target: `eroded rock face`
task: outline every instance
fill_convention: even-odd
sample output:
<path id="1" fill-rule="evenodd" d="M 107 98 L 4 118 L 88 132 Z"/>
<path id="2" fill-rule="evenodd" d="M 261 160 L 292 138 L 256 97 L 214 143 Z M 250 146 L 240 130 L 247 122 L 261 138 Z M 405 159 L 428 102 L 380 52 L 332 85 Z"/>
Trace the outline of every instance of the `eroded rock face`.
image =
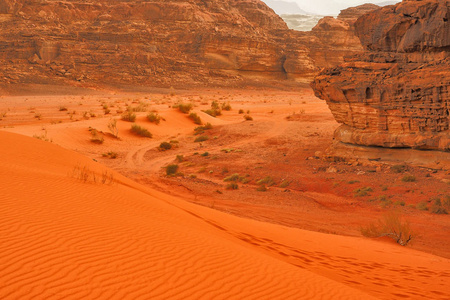
<path id="1" fill-rule="evenodd" d="M 188 86 L 195 85 L 243 85 L 248 80 L 258 81 L 271 80 L 309 81 L 321 68 L 333 66 L 344 61 L 342 56 L 363 51 L 361 45 L 354 35 L 353 30 L 345 21 L 332 19 L 324 20 L 312 33 L 296 32 L 288 29 L 284 21 L 262 2 L 258 0 L 192 0 L 186 1 L 168 0 L 136 1 L 100 0 L 68 1 L 50 0 L 0 0 L 0 84 L 21 83 L 58 83 L 84 86 L 117 85 Z"/>
<path id="2" fill-rule="evenodd" d="M 450 151 L 450 30 L 448 19 L 450 15 L 450 2 L 441 0 L 428 0 L 426 1 L 405 1 L 395 6 L 389 6 L 372 12 L 358 19 L 355 23 L 356 31 L 366 50 L 364 54 L 347 59 L 346 62 L 337 67 L 323 71 L 315 79 L 312 85 L 317 96 L 326 100 L 337 121 L 343 124 L 335 133 L 336 140 L 346 143 L 370 146 L 395 147 Z"/>

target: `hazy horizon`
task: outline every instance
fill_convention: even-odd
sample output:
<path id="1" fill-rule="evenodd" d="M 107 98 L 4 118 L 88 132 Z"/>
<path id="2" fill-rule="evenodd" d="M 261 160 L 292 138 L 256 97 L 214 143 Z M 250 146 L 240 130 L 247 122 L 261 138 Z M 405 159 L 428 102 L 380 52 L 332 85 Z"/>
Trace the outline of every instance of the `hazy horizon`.
<path id="1" fill-rule="evenodd" d="M 272 1 L 292 3 L 296 3 L 300 9 L 310 13 L 322 15 L 338 15 L 341 10 L 349 7 L 356 6 L 367 3 L 372 3 L 376 4 L 386 2 L 390 2 L 386 0 L 318 0 L 314 1 L 302 0 L 272 0 Z M 271 1 L 268 0 L 261 0 L 267 4 Z M 393 0 L 396 2 L 401 2 L 401 0 Z"/>

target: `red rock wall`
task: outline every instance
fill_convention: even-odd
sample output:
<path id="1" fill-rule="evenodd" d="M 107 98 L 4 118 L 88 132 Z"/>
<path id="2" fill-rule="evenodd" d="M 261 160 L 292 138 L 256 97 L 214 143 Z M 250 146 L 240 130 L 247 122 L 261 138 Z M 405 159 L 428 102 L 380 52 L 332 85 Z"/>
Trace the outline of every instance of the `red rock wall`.
<path id="1" fill-rule="evenodd" d="M 450 14 L 450 5 L 448 1 L 436 0 L 426 1 L 405 1 L 395 6 L 386 7 L 372 12 L 358 19 L 355 24 L 356 31 L 367 51 L 362 55 L 349 59 L 338 67 L 326 70 L 317 76 L 312 85 L 317 96 L 326 100 L 337 121 L 343 124 L 336 132 L 335 137 L 341 142 L 368 146 L 401 147 L 450 151 L 450 40 L 449 23 L 447 18 Z"/>

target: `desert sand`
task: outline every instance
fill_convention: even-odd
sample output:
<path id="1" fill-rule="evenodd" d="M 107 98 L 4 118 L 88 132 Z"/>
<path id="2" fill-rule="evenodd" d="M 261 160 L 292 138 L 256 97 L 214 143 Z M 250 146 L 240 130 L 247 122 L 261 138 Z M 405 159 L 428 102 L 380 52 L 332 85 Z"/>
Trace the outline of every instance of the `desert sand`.
<path id="1" fill-rule="evenodd" d="M 446 170 L 427 173 L 429 169 L 411 165 L 409 170 L 421 179 L 412 185 L 400 182 L 387 165 L 374 165 L 369 161 L 354 164 L 328 162 L 315 158 L 316 151 L 323 151 L 332 141 L 332 134 L 337 125 L 324 103 L 313 96 L 310 89 L 298 92 L 201 90 L 127 94 L 118 92 L 44 96 L 2 96 L 0 110 L 2 114 L 0 137 L 2 142 L 0 168 L 2 223 L 0 299 L 187 299 L 396 299 L 448 299 L 450 281 L 449 224 L 448 215 L 434 215 L 408 207 L 435 193 L 449 193 Z M 390 240 L 364 238 L 359 231 L 361 226 L 377 219 L 390 209 L 399 209 L 418 234 L 412 246 L 402 247 Z M 203 121 L 212 123 L 208 141 L 195 144 L 193 131 L 198 125 L 171 106 L 180 101 L 194 103 L 194 110 Z M 129 129 L 131 123 L 120 119 L 120 111 L 141 105 L 146 111 L 137 112 L 136 123 L 148 129 L 154 135 L 151 139 L 133 135 Z M 370 198 L 381 196 L 381 185 L 389 185 L 386 193 L 402 197 L 407 205 L 384 208 Z M 215 118 L 203 113 L 213 100 L 232 104 L 232 109 Z M 228 190 L 223 178 L 234 173 L 246 174 L 249 180 L 236 190 Z M 256 180 L 270 174 L 277 183 L 265 192 L 256 191 Z M 353 197 L 352 189 L 372 183 L 374 190 L 371 197 Z M 177 162 L 176 155 L 183 156 L 178 176 L 166 177 L 165 166 Z M 157 112 L 164 118 L 158 126 L 145 119 L 149 110 Z M 110 135 L 107 125 L 113 117 L 117 120 L 119 140 Z M 102 144 L 93 143 L 90 129 L 94 128 L 105 138 Z M 174 148 L 167 151 L 156 150 L 162 141 L 173 141 Z M 252 117 L 254 121 L 245 121 L 239 109 Z M 118 158 L 110 159 L 103 153 L 115 152 Z M 286 188 L 279 187 L 282 180 L 290 181 Z M 112 111 L 105 115 L 104 104 Z"/>

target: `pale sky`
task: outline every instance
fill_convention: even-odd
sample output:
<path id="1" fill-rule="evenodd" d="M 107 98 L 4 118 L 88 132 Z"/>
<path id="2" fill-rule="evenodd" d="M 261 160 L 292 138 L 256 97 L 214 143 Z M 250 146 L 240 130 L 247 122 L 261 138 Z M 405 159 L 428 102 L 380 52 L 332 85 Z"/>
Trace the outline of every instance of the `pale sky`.
<path id="1" fill-rule="evenodd" d="M 300 8 L 306 11 L 313 13 L 325 15 L 333 14 L 335 15 L 339 14 L 340 10 L 353 6 L 360 5 L 366 3 L 373 3 L 375 4 L 388 1 L 389 0 L 312 0 L 314 1 L 308 0 L 278 0 L 276 1 L 292 2 L 296 2 Z M 399 0 L 394 0 L 397 2 L 402 2 Z"/>

